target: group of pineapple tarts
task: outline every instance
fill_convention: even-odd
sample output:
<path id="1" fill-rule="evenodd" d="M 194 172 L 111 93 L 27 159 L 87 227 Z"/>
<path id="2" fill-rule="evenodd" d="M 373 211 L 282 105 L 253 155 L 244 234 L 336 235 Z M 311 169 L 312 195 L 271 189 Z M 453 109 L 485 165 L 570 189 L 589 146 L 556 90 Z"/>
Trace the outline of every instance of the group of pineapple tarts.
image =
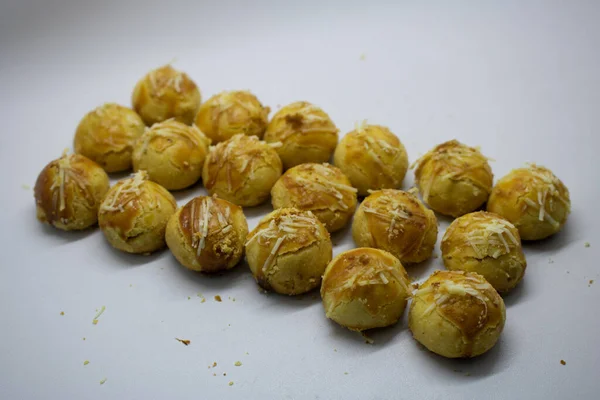
<path id="1" fill-rule="evenodd" d="M 151 253 L 167 245 L 181 265 L 196 271 L 213 272 L 227 270 L 238 264 L 244 254 L 257 283 L 264 289 L 294 296 L 319 287 L 327 317 L 356 332 L 397 323 L 410 297 L 409 326 L 415 338 L 431 351 L 446 357 L 473 357 L 485 352 L 495 345 L 505 323 L 505 305 L 499 294 L 513 289 L 523 277 L 527 265 L 520 240 L 541 240 L 561 230 L 571 209 L 568 189 L 550 170 L 533 164 L 510 172 L 493 186 L 493 175 L 487 159 L 479 150 L 454 140 L 438 145 L 415 162 L 415 179 L 423 201 L 412 191 L 399 191 L 409 163 L 403 144 L 386 126 L 359 124 L 338 143 L 338 130 L 324 110 L 307 102 L 296 102 L 283 107 L 268 121 L 269 110 L 249 91 L 222 92 L 203 103 L 197 85 L 185 74 L 168 65 L 151 71 L 136 84 L 132 97 L 133 109 L 110 103 L 102 105 L 84 116 L 77 128 L 74 141 L 75 154 L 66 154 L 48 164 L 40 173 L 34 188 L 38 219 L 63 230 L 82 230 L 97 223 L 112 247 L 131 253 Z M 447 230 L 440 245 L 446 271 L 435 271 L 415 292 L 403 265 L 422 262 L 430 258 L 437 239 L 438 223 L 433 211 L 456 218 Z M 359 247 L 332 258 L 331 233 L 344 228 L 352 218 L 352 237 Z M 274 209 L 250 233 L 242 208 L 259 205 L 270 198 Z M 171 192 L 194 185 L 200 178 L 211 196 L 198 196 L 179 208 Z M 134 175 L 110 187 L 107 173 L 125 171 L 133 167 Z M 487 211 L 478 211 L 487 201 Z M 365 199 L 357 208 L 358 196 Z"/>

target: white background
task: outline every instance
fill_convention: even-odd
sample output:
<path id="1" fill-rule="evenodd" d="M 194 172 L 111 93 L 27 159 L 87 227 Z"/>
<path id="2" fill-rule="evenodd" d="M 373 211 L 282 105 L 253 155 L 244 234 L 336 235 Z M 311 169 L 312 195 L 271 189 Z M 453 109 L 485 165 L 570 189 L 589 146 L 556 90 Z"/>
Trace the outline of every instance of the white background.
<path id="1" fill-rule="evenodd" d="M 4 0 L 0 6 L 0 165 L 2 173 L 0 300 L 0 399 L 227 399 L 327 399 L 436 398 L 592 399 L 600 393 L 600 275 L 596 259 L 600 243 L 598 231 L 600 98 L 600 1 L 462 1 L 456 2 L 294 1 L 63 1 Z M 210 277 L 188 272 L 166 251 L 148 257 L 127 255 L 111 249 L 99 230 L 65 234 L 37 223 L 31 188 L 40 169 L 71 145 L 75 127 L 84 113 L 109 100 L 129 106 L 132 87 L 147 71 L 175 59 L 174 66 L 191 74 L 206 98 L 224 89 L 250 89 L 271 108 L 304 99 L 323 107 L 344 133 L 361 119 L 389 126 L 406 145 L 411 162 L 437 143 L 454 138 L 482 148 L 498 178 L 529 160 L 550 167 L 570 188 L 573 210 L 564 231 L 549 240 L 525 246 L 529 266 L 523 283 L 507 297 L 507 326 L 497 347 L 475 360 L 449 361 L 424 351 L 412 338 L 405 322 L 373 333 L 374 345 L 326 320 L 317 292 L 297 298 L 260 294 L 245 264 L 222 276 Z M 419 281 L 442 264 L 440 258 L 407 269 Z M 353 246 L 348 230 L 334 236 L 336 254 Z M 246 210 L 251 228 L 271 206 Z M 205 191 L 199 187 L 175 194 L 180 204 Z M 91 325 L 96 309 L 107 306 L 97 325 Z M 440 217 L 440 238 L 449 220 Z M 188 348 L 173 338 L 191 339 Z M 410 171 L 403 187 L 409 188 L 413 179 Z"/>

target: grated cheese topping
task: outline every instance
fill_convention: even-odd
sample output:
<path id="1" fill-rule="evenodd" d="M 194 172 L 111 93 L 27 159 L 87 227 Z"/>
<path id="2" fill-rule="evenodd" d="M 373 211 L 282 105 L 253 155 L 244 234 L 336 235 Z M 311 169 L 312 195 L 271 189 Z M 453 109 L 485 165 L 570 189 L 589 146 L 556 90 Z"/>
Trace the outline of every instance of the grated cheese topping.
<path id="1" fill-rule="evenodd" d="M 398 201 L 386 195 L 382 195 L 376 199 L 373 207 L 365 203 L 363 209 L 365 213 L 373 215 L 389 223 L 387 230 L 388 234 L 388 240 L 392 241 L 396 232 L 396 225 L 402 220 L 406 220 L 410 218 L 410 216 Z"/>
<path id="2" fill-rule="evenodd" d="M 141 149 L 141 154 L 145 154 L 150 142 L 156 137 L 160 137 L 172 139 L 174 141 L 179 141 L 182 139 L 191 142 L 194 147 L 200 147 L 202 144 L 198 142 L 198 138 L 194 135 L 190 134 L 190 130 L 195 130 L 198 132 L 202 133 L 195 125 L 191 127 L 176 121 L 173 117 L 162 122 L 153 124 L 151 128 L 147 129 L 142 137 L 143 141 Z M 200 137 L 204 137 L 203 133 Z"/>
<path id="3" fill-rule="evenodd" d="M 275 239 L 275 243 L 271 249 L 269 254 L 262 267 L 262 272 L 266 274 L 277 256 L 280 249 L 286 240 L 292 240 L 299 237 L 304 237 L 308 234 L 314 235 L 316 238 L 320 238 L 320 233 L 315 222 L 315 218 L 309 211 L 309 214 L 312 218 L 301 215 L 292 214 L 280 215 L 278 224 L 274 218 L 269 222 L 268 226 L 258 231 L 251 237 L 247 241 L 246 246 L 256 240 L 260 246 L 268 247 Z"/>
<path id="4" fill-rule="evenodd" d="M 411 293 L 408 280 L 394 267 L 386 264 L 382 260 L 375 258 L 370 258 L 370 262 L 368 267 L 357 270 L 342 284 L 334 289 L 335 292 L 351 290 L 357 287 L 373 285 L 388 285 L 392 279 L 398 282 L 406 293 Z M 339 261 L 343 263 L 343 259 Z"/>
<path id="5" fill-rule="evenodd" d="M 502 255 L 510 253 L 512 247 L 518 247 L 520 244 L 519 240 L 513 235 L 510 229 L 516 229 L 513 224 L 505 220 L 496 218 L 490 221 L 486 217 L 485 222 L 480 222 L 475 229 L 471 230 L 466 236 L 467 242 L 473 249 L 478 258 L 482 258 L 489 254 L 494 258 L 497 258 Z"/>
<path id="6" fill-rule="evenodd" d="M 420 289 L 415 292 L 414 296 L 422 296 L 430 293 L 434 293 L 434 302 L 424 311 L 424 315 L 428 315 L 436 309 L 447 303 L 452 297 L 459 297 L 470 296 L 474 298 L 484 306 L 484 311 L 481 318 L 486 318 L 488 311 L 488 303 L 492 300 L 486 295 L 485 291 L 491 288 L 489 283 L 481 281 L 475 278 L 470 277 L 466 277 L 458 282 L 448 279 L 440 283 L 437 289 L 430 285 Z"/>
<path id="7" fill-rule="evenodd" d="M 312 179 L 310 179 L 297 175 L 293 177 L 297 182 L 301 183 L 315 191 L 319 192 L 323 192 L 333 197 L 335 197 L 339 206 L 343 211 L 348 210 L 348 206 L 344 201 L 344 192 L 353 194 L 357 193 L 357 189 L 351 186 L 332 181 L 334 174 L 326 165 L 328 164 L 314 164 L 312 170 L 316 176 Z M 334 207 L 331 211 L 335 211 Z"/>
<path id="8" fill-rule="evenodd" d="M 570 202 L 564 198 L 558 189 L 560 182 L 556 176 L 550 171 L 535 164 L 528 164 L 527 169 L 534 178 L 535 183 L 540 186 L 535 187 L 537 200 L 537 203 L 525 196 L 524 201 L 526 205 L 538 211 L 538 221 L 546 221 L 556 228 L 561 225 L 551 214 L 554 208 L 554 199 L 556 199 L 564 204 L 570 212 Z M 546 204 L 548 204 L 549 211 L 546 208 Z"/>
<path id="9" fill-rule="evenodd" d="M 134 174 L 133 174 L 131 178 L 125 180 L 118 184 L 116 191 L 111 191 L 100 207 L 100 210 L 104 212 L 113 212 L 118 211 L 123 212 L 126 205 L 130 203 L 134 198 L 135 196 L 139 196 L 142 192 L 142 186 L 144 182 L 148 180 L 148 175 L 146 171 L 141 170 Z M 160 204 L 157 200 L 156 204 Z"/>
<path id="10" fill-rule="evenodd" d="M 66 207 L 66 190 L 65 185 L 71 181 L 78 185 L 81 189 L 86 190 L 86 186 L 87 184 L 84 179 L 73 171 L 73 165 L 71 164 L 74 154 L 68 155 L 68 149 L 65 149 L 60 159 L 57 160 L 58 170 L 58 175 L 54 177 L 50 190 L 53 194 L 53 199 L 59 198 L 54 200 L 54 204 L 58 203 L 59 211 L 63 211 Z"/>
<path id="11" fill-rule="evenodd" d="M 213 201 L 212 197 L 203 197 L 199 202 L 195 201 L 192 205 L 190 213 L 190 219 L 192 222 L 191 228 L 192 248 L 196 248 L 196 256 L 200 257 L 203 250 L 206 246 L 206 240 L 210 234 L 227 233 L 234 228 L 229 222 L 229 207 L 226 208 L 226 216 L 223 215 L 220 208 Z M 216 219 L 216 229 L 209 233 L 211 222 Z"/>
<path id="12" fill-rule="evenodd" d="M 478 148 L 470 147 L 463 144 L 453 139 L 452 141 L 441 144 L 429 151 L 413 163 L 410 167 L 416 169 L 415 175 L 418 182 L 421 179 L 420 170 L 426 163 L 431 161 L 437 166 L 431 174 L 428 180 L 423 185 L 423 200 L 427 203 L 435 178 L 446 179 L 458 178 L 471 171 L 481 168 L 486 168 L 489 159 L 481 154 Z M 489 190 L 475 180 L 471 180 L 473 184 L 479 187 L 480 190 Z"/>

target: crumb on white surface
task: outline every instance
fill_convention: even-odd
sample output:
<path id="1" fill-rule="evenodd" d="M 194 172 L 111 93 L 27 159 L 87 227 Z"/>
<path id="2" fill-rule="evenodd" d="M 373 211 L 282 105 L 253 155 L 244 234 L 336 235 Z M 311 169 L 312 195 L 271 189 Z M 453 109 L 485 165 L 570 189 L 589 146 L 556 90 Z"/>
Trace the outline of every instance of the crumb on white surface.
<path id="1" fill-rule="evenodd" d="M 89 361 L 87 360 L 86 359 L 83 363 L 84 366 L 89 364 Z"/>
<path id="2" fill-rule="evenodd" d="M 234 365 L 240 367 L 238 366 L 242 366 L 242 363 L 240 361 L 236 361 Z"/>
<path id="3" fill-rule="evenodd" d="M 100 385 L 103 385 L 107 380 L 107 378 L 102 378 L 104 379 L 100 380 Z"/>
<path id="4" fill-rule="evenodd" d="M 98 319 L 104 312 L 106 308 L 105 306 L 102 306 L 100 310 L 97 313 L 92 322 L 95 325 L 97 325 L 98 321 Z"/>
<path id="5" fill-rule="evenodd" d="M 585 242 L 584 246 L 587 248 L 588 248 L 592 245 L 588 242 Z"/>
<path id="6" fill-rule="evenodd" d="M 374 344 L 374 340 L 365 333 L 364 332 L 360 332 L 365 341 L 365 343 L 370 344 Z"/>
<path id="7" fill-rule="evenodd" d="M 22 189 L 26 190 L 30 190 L 31 188 L 31 186 L 26 184 L 23 184 L 21 185 Z"/>

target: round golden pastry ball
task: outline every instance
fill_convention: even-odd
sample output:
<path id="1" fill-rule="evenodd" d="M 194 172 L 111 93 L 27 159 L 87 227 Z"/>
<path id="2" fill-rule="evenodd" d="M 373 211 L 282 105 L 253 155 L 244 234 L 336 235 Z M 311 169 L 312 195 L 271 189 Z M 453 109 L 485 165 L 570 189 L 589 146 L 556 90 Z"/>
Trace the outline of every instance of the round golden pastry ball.
<path id="1" fill-rule="evenodd" d="M 416 263 L 424 261 L 430 257 L 433 251 L 437 238 L 438 229 L 435 214 L 424 206 L 422 202 L 414 195 L 408 192 L 392 189 L 385 189 L 373 192 L 370 196 L 366 197 L 359 207 L 354 218 L 352 229 L 353 238 L 356 244 L 361 247 L 373 247 L 388 251 L 398 258 L 402 263 Z"/>
<path id="2" fill-rule="evenodd" d="M 264 107 L 254 95 L 247 91 L 226 91 L 213 96 L 201 105 L 195 118 L 195 124 L 215 143 L 225 141 L 238 134 L 242 134 L 262 138 L 268 123 L 268 115 L 270 111 L 270 107 Z"/>
<path id="3" fill-rule="evenodd" d="M 105 171 L 97 164 L 84 156 L 77 154 L 68 155 L 65 150 L 61 158 L 52 161 L 39 173 L 34 190 L 37 213 L 37 217 L 40 222 L 47 223 L 61 230 L 80 230 L 96 224 L 99 205 L 109 189 L 109 179 Z"/>
<path id="4" fill-rule="evenodd" d="M 200 91 L 194 82 L 184 73 L 176 70 L 170 65 L 166 65 L 149 72 L 136 84 L 132 96 L 132 103 L 134 109 L 148 126 L 173 118 L 187 125 L 191 125 L 200 105 L 201 99 Z"/>
<path id="5" fill-rule="evenodd" d="M 400 187 L 405 176 L 408 166 L 408 158 L 405 148 L 398 138 L 386 127 L 378 125 L 368 125 L 364 122 L 342 138 L 334 153 L 334 164 L 341 169 L 361 196 L 366 196 L 370 190 L 388 189 L 396 189 Z"/>
<path id="6" fill-rule="evenodd" d="M 168 222 L 166 233 L 166 241 L 169 248 L 175 257 L 182 265 L 191 270 L 211 273 L 230 269 L 237 265 L 243 255 L 244 246 L 248 232 L 247 221 L 241 208 L 227 201 L 216 197 L 198 196 L 190 201 L 184 206 L 178 209 Z"/>
<path id="7" fill-rule="evenodd" d="M 441 244 L 441 248 L 444 264 L 448 270 L 459 270 L 481 274 L 498 292 L 506 292 L 512 289 L 520 282 L 524 275 L 527 263 L 521 245 L 520 236 L 515 226 L 497 214 L 486 212 L 474 212 L 460 217 L 453 221 L 446 231 Z"/>
<path id="8" fill-rule="evenodd" d="M 499 180 L 493 189 L 487 204 L 487 210 L 499 214 L 514 224 L 523 240 L 537 240 L 546 238 L 558 232 L 564 225 L 570 212 L 571 205 L 569 192 L 566 186 L 547 168 L 533 164 L 514 170 Z"/>
<path id="9" fill-rule="evenodd" d="M 499 294 L 480 274 L 458 271 L 435 271 L 420 287 L 414 294 L 408 317 L 410 329 L 414 338 L 432 352 L 448 358 L 462 358 L 478 356 L 490 350 L 496 343 L 504 327 L 506 316 L 505 305 Z"/>
<path id="10" fill-rule="evenodd" d="M 404 268 L 398 259 L 388 252 L 372 248 L 357 248 L 340 254 L 331 261 L 325 271 L 321 288 L 321 295 L 326 316 L 339 324 L 352 330 L 360 331 L 373 328 L 389 326 L 397 322 L 404 312 L 407 301 L 411 294 L 410 280 Z"/>
<path id="11" fill-rule="evenodd" d="M 350 182 L 340 169 L 329 164 L 305 163 L 287 170 L 275 184 L 271 190 L 272 204 L 275 209 L 290 207 L 311 211 L 326 227 L 329 232 L 334 232 L 343 228 L 350 220 L 355 211 L 357 202 L 357 190 L 351 186 Z"/>
<path id="12" fill-rule="evenodd" d="M 287 295 L 295 295 L 307 292 L 319 286 L 323 272 L 332 257 L 332 243 L 328 232 L 320 221 L 309 211 L 303 211 L 292 208 L 283 208 L 274 211 L 264 217 L 249 235 L 245 247 L 247 260 L 253 275 L 259 285 L 264 289 Z"/>
<path id="13" fill-rule="evenodd" d="M 215 194 L 219 197 L 241 206 L 254 206 L 262 203 L 268 199 L 271 188 L 281 175 L 282 171 L 281 160 L 273 148 L 255 136 L 246 136 L 242 134 L 237 134 L 230 139 L 214 146 L 206 158 L 202 174 L 204 184 L 210 194 Z"/>
<path id="14" fill-rule="evenodd" d="M 415 179 L 425 203 L 434 210 L 442 214 L 457 217 L 476 210 L 486 202 L 491 191 L 493 182 L 493 175 L 487 159 L 477 148 L 469 147 L 455 140 L 451 140 L 437 146 L 416 161 Z"/>
<path id="15" fill-rule="evenodd" d="M 303 101 L 290 104 L 280 109 L 273 117 L 269 124 L 265 133 L 264 140 L 271 143 L 282 143 L 276 149 L 283 162 L 284 169 L 288 169 L 297 165 L 305 163 L 321 163 L 329 161 L 338 141 L 338 130 L 328 115 L 321 108 Z"/>
<path id="16" fill-rule="evenodd" d="M 120 181 L 110 188 L 99 209 L 98 218 L 99 225 L 109 243 L 117 249 L 130 253 L 150 253 L 163 248 L 165 244 L 165 232 L 168 220 L 174 214 L 177 207 L 175 198 L 164 188 L 158 184 L 149 180 L 146 171 L 139 171 L 131 177 Z"/>
<path id="17" fill-rule="evenodd" d="M 132 165 L 131 157 L 134 144 L 137 138 L 143 134 L 145 127 L 144 123 L 137 113 L 130 109 L 113 103 L 106 103 L 85 115 L 78 125 L 74 140 L 74 151 L 87 157 L 101 166 L 109 173 L 124 171 L 130 169 Z"/>
<path id="18" fill-rule="evenodd" d="M 210 141 L 197 127 L 186 125 L 173 119 L 155 124 L 150 128 L 137 140 L 132 156 L 134 171 L 146 170 L 150 180 L 158 183 L 168 190 L 179 190 L 193 185 L 201 177 L 203 165 L 208 152 Z"/>

